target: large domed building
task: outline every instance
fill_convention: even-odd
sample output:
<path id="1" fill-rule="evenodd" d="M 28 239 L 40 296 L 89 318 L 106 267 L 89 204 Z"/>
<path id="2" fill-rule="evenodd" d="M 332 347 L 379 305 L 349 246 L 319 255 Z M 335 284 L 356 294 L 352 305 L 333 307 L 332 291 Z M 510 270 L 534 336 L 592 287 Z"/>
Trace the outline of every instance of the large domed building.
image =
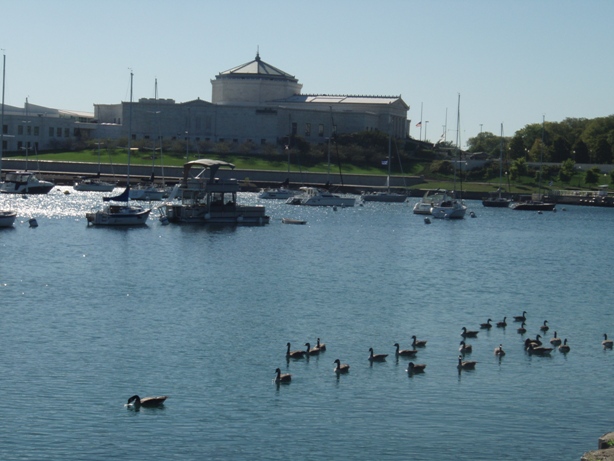
<path id="1" fill-rule="evenodd" d="M 398 138 L 406 138 L 408 131 L 407 113 L 410 107 L 398 96 L 309 95 L 301 93 L 302 87 L 297 78 L 263 61 L 258 53 L 254 60 L 219 73 L 212 81 L 212 102 L 207 102 L 199 99 L 178 104 L 173 99 L 142 99 L 132 104 L 132 133 L 133 139 L 189 139 L 190 144 L 202 141 L 240 145 L 246 143 L 263 146 L 267 145 L 280 146 L 290 135 L 299 136 L 311 143 L 324 143 L 331 132 L 346 133 L 376 130 L 391 134 Z M 108 105 L 95 104 L 95 115 L 99 125 L 94 136 L 100 138 L 117 138 L 128 134 L 129 103 Z"/>

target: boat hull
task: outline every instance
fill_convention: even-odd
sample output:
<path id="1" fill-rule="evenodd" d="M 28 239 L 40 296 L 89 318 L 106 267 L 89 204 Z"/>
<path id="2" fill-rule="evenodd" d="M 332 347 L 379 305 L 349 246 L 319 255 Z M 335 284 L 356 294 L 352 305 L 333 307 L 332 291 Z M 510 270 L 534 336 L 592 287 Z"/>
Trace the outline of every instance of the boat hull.
<path id="1" fill-rule="evenodd" d="M 443 219 L 464 219 L 466 212 L 466 206 L 462 205 L 450 207 L 443 207 L 439 206 L 437 207 L 433 207 L 431 213 L 434 218 Z"/>
<path id="2" fill-rule="evenodd" d="M 165 191 L 160 190 L 153 188 L 147 188 L 143 189 L 130 189 L 130 200 L 155 201 L 159 201 L 163 198 Z"/>
<path id="3" fill-rule="evenodd" d="M 482 200 L 482 203 L 484 207 L 490 207 L 505 208 L 509 207 L 512 202 L 510 200 L 501 198 L 503 199 L 486 199 Z"/>
<path id="4" fill-rule="evenodd" d="M 528 211 L 553 211 L 556 205 L 555 203 L 533 202 L 515 202 L 510 205 L 511 208 L 515 210 Z"/>
<path id="5" fill-rule="evenodd" d="M 145 210 L 140 207 L 120 206 L 111 206 L 95 212 L 86 213 L 86 218 L 88 222 L 88 225 L 101 226 L 134 226 L 146 224 L 148 218 L 151 211 L 150 209 Z"/>
<path id="6" fill-rule="evenodd" d="M 219 224 L 256 225 L 268 224 L 271 218 L 265 214 L 265 208 L 262 206 L 256 206 L 210 207 L 204 204 L 197 205 L 169 204 L 161 206 L 163 215 L 167 217 L 171 223 Z"/>
<path id="7" fill-rule="evenodd" d="M 390 193 L 374 193 L 372 194 L 366 194 L 361 196 L 363 201 L 381 202 L 396 203 L 401 203 L 406 201 L 407 197 L 406 195 Z"/>
<path id="8" fill-rule="evenodd" d="M 272 189 L 268 190 L 264 190 L 257 196 L 261 199 L 286 200 L 296 195 L 295 192 L 287 189 Z"/>
<path id="9" fill-rule="evenodd" d="M 3 228 L 12 227 L 16 219 L 16 212 L 14 211 L 10 211 L 6 210 L 8 211 L 0 211 L 0 228 Z"/>
<path id="10" fill-rule="evenodd" d="M 80 183 L 76 183 L 73 187 L 74 190 L 79 191 L 104 192 L 111 192 L 115 188 L 115 184 L 100 182 L 82 182 Z"/>

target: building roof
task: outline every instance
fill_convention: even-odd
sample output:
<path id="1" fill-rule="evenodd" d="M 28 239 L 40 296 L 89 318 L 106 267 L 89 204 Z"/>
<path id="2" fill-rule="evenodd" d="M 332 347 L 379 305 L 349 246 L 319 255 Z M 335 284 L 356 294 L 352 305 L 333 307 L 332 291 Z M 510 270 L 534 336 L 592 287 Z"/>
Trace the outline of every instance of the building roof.
<path id="1" fill-rule="evenodd" d="M 258 52 L 254 60 L 219 73 L 217 77 L 233 77 L 235 76 L 244 78 L 247 77 L 261 77 L 285 79 L 294 81 L 298 81 L 294 76 L 287 73 L 261 60 Z"/>
<path id="2" fill-rule="evenodd" d="M 286 99 L 285 102 L 296 103 L 329 104 L 369 104 L 378 105 L 393 104 L 400 101 L 405 105 L 405 104 L 400 96 L 374 96 L 352 95 L 308 95 L 298 94 Z"/>

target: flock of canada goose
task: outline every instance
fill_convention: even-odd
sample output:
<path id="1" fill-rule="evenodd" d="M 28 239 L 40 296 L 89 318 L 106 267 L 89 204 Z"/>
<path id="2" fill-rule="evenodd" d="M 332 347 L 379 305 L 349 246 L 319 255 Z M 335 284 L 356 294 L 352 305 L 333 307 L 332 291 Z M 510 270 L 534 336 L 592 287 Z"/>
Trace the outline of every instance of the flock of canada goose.
<path id="1" fill-rule="evenodd" d="M 529 354 L 539 356 L 549 356 L 555 347 L 563 354 L 570 352 L 570 347 L 567 342 L 567 338 L 561 339 L 555 331 L 549 342 L 552 347 L 544 346 L 541 334 L 546 334 L 550 328 L 546 319 L 539 328 L 540 332 L 534 339 L 527 338 L 524 342 L 524 349 Z M 457 368 L 459 372 L 463 370 L 471 370 L 476 367 L 477 361 L 463 360 L 465 355 L 472 353 L 472 346 L 466 342 L 466 338 L 476 338 L 481 330 L 488 330 L 495 326 L 502 329 L 507 327 L 507 316 L 501 321 L 492 324 L 493 320 L 489 318 L 485 323 L 480 324 L 480 330 L 472 330 L 463 327 L 462 329 Z M 310 343 L 305 343 L 306 350 L 291 350 L 291 343 L 287 343 L 286 359 L 302 359 L 317 355 L 326 350 L 326 345 L 320 342 L 318 337 L 316 345 L 312 348 Z M 412 349 L 401 349 L 398 343 L 394 344 L 396 358 L 414 358 L 418 352 L 418 348 L 426 347 L 427 340 L 420 340 L 414 335 L 412 339 Z M 522 315 L 513 317 L 514 322 L 522 323 L 516 331 L 522 335 L 526 333 L 527 312 L 523 311 Z M 276 372 L 275 384 L 291 383 L 292 375 L 288 373 L 284 374 L 277 367 Z M 410 361 L 406 370 L 409 374 L 425 372 L 426 364 L 417 364 Z M 373 362 L 384 362 L 389 354 L 376 354 L 370 347 L 368 361 Z M 341 363 L 340 359 L 336 359 L 334 371 L 337 375 L 349 372 L 350 365 Z M 603 349 L 613 349 L 614 341 L 605 335 L 602 343 Z M 494 351 L 494 355 L 500 358 L 506 354 L 501 343 Z"/>

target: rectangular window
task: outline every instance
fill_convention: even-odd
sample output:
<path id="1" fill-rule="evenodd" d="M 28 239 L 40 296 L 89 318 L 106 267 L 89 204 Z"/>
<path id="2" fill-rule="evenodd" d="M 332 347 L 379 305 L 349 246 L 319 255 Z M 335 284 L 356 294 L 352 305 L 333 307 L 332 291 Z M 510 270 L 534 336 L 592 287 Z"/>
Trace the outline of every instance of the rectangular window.
<path id="1" fill-rule="evenodd" d="M 32 133 L 32 129 L 31 125 L 27 125 L 27 134 L 29 137 Z"/>
<path id="2" fill-rule="evenodd" d="M 311 135 L 311 125 L 310 123 L 306 123 L 305 126 L 305 135 L 306 137 L 310 137 Z"/>
<path id="3" fill-rule="evenodd" d="M 318 131 L 318 136 L 320 137 L 324 137 L 324 126 L 323 124 L 319 124 Z"/>
<path id="4" fill-rule="evenodd" d="M 20 135 L 23 135 L 24 133 L 23 125 L 18 125 L 18 133 L 16 134 Z"/>
<path id="5" fill-rule="evenodd" d="M 3 125 L 2 130 L 3 134 L 8 134 L 8 125 Z"/>
<path id="6" fill-rule="evenodd" d="M 34 136 L 39 136 L 39 126 L 35 126 L 34 129 Z"/>

